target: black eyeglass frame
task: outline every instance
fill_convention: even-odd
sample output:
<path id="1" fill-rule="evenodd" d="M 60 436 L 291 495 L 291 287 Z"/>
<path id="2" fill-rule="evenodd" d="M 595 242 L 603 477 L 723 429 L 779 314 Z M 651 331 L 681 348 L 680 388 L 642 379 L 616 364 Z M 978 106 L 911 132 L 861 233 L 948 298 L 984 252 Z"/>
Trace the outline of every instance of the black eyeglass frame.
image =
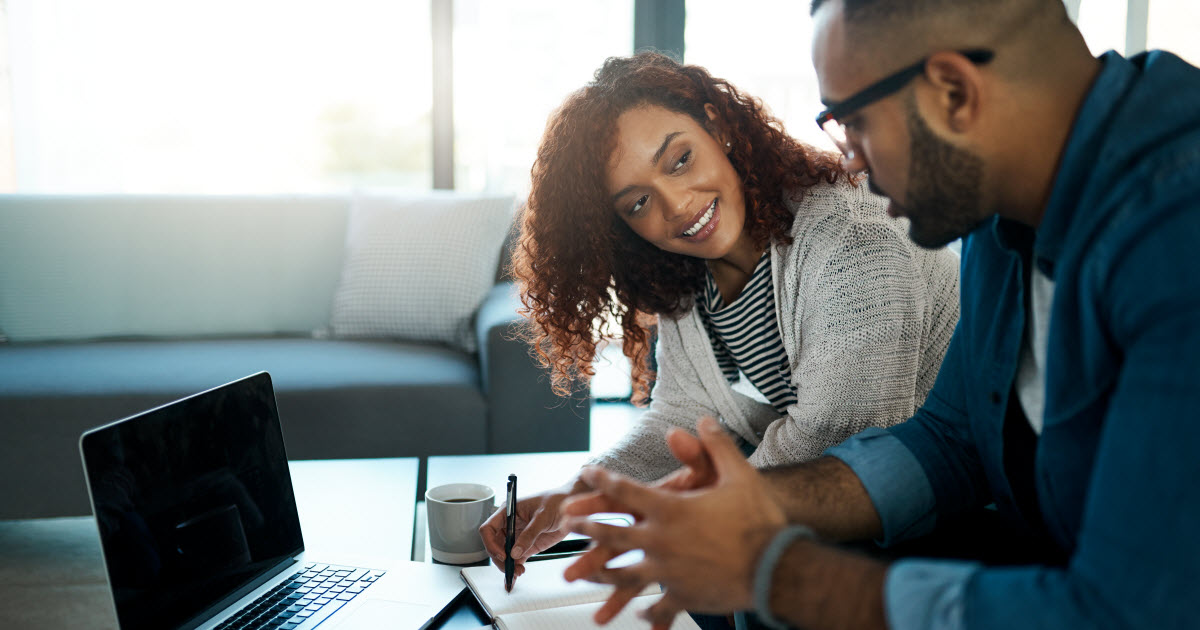
<path id="1" fill-rule="evenodd" d="M 927 56 L 917 62 L 875 82 L 839 103 L 832 106 L 821 112 L 816 119 L 817 126 L 823 130 L 829 121 L 835 121 L 898 91 L 914 78 L 924 72 L 929 57 Z M 990 62 L 994 57 L 994 51 L 986 49 L 969 49 L 957 51 L 973 63 L 980 65 Z"/>

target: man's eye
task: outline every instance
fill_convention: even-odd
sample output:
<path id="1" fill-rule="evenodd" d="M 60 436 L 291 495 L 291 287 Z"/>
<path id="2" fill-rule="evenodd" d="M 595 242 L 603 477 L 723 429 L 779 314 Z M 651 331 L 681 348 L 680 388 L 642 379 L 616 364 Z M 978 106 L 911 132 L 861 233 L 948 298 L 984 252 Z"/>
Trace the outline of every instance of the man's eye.
<path id="1" fill-rule="evenodd" d="M 629 214 L 634 215 L 638 214 L 641 210 L 648 199 L 648 196 L 644 195 L 637 200 L 630 209 Z"/>
<path id="2" fill-rule="evenodd" d="M 687 165 L 690 161 L 691 151 L 686 151 L 680 158 L 675 165 L 672 170 L 673 172 L 678 170 L 682 168 Z"/>

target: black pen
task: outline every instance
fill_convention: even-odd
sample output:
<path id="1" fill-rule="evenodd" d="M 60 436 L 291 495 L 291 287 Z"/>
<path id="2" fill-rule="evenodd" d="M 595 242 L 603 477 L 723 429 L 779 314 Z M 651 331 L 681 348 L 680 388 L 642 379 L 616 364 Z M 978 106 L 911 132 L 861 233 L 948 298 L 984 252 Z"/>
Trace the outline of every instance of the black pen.
<path id="1" fill-rule="evenodd" d="M 515 474 L 510 474 L 508 478 L 506 506 L 506 531 L 505 550 L 506 554 L 505 565 L 505 586 L 506 592 L 511 592 L 515 576 L 515 561 L 512 556 L 512 551 L 515 540 L 517 488 L 517 478 Z"/>

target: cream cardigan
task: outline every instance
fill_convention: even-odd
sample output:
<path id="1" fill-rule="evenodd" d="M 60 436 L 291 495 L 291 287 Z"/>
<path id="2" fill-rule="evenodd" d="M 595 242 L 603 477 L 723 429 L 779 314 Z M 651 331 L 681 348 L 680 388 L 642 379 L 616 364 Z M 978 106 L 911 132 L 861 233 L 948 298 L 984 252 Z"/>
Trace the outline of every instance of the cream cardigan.
<path id="1" fill-rule="evenodd" d="M 592 462 L 643 481 L 655 480 L 679 467 L 664 443 L 665 432 L 674 425 L 694 432 L 695 422 L 704 415 L 718 417 L 727 429 L 754 447 L 749 463 L 764 468 L 813 459 L 851 435 L 869 427 L 894 425 L 913 415 L 931 389 L 958 318 L 958 256 L 945 249 L 930 251 L 915 246 L 907 236 L 907 222 L 886 216 L 887 200 L 869 193 L 865 182 L 856 186 L 842 183 L 810 187 L 799 204 L 789 204 L 796 216 L 791 230 L 792 244 L 775 243 L 770 246 L 777 319 L 798 399 L 782 417 L 744 378 L 732 387 L 717 364 L 707 332 L 695 307 L 677 319 L 659 317 L 657 354 L 658 372 L 651 403 L 634 429 Z"/>

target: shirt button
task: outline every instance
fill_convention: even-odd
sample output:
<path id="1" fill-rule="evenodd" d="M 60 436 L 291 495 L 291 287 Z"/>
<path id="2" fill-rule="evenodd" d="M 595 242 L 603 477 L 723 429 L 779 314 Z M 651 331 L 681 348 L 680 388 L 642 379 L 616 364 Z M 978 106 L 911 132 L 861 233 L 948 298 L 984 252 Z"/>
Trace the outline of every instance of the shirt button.
<path id="1" fill-rule="evenodd" d="M 993 390 L 990 394 L 990 399 L 993 404 L 998 405 L 1000 404 L 1002 400 L 1000 394 Z"/>

